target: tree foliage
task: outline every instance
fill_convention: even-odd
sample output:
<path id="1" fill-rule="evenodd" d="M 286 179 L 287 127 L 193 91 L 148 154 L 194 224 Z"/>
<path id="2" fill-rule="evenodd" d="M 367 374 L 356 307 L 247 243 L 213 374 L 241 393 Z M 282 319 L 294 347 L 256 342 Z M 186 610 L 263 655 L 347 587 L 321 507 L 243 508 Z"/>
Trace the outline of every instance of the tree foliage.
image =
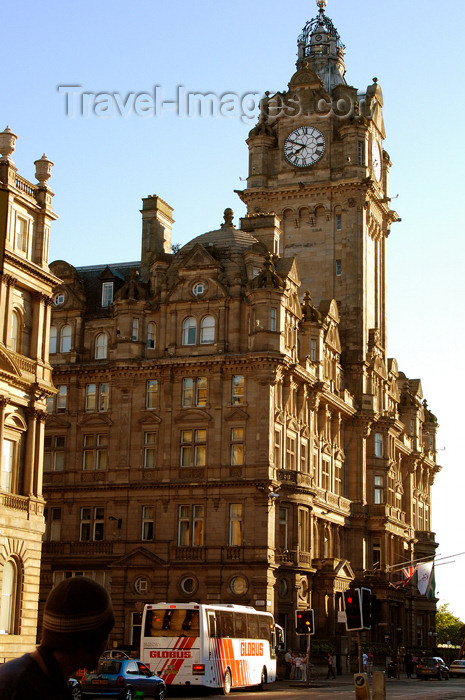
<path id="1" fill-rule="evenodd" d="M 449 604 L 445 603 L 439 606 L 436 615 L 436 621 L 437 643 L 445 644 L 449 642 L 454 645 L 461 645 L 465 637 L 465 625 L 460 619 L 449 610 Z"/>

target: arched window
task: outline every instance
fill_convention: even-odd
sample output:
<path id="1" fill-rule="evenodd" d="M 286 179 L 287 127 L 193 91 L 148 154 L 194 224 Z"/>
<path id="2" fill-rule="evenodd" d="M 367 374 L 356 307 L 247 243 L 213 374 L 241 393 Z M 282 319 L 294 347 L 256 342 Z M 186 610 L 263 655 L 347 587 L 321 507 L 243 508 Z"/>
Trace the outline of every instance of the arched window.
<path id="1" fill-rule="evenodd" d="M 156 340 L 156 327 L 154 323 L 153 322 L 149 322 L 147 326 L 147 348 L 149 349 L 153 349 L 155 348 Z"/>
<path id="2" fill-rule="evenodd" d="M 51 326 L 50 329 L 49 353 L 50 354 L 55 354 L 57 351 L 57 330 L 56 326 Z"/>
<path id="3" fill-rule="evenodd" d="M 215 338 L 215 318 L 212 316 L 206 316 L 201 320 L 200 329 L 200 344 L 210 344 L 214 342 Z"/>
<path id="4" fill-rule="evenodd" d="M 184 320 L 182 328 L 182 345 L 195 345 L 197 341 L 197 320 L 193 317 L 189 317 Z"/>
<path id="5" fill-rule="evenodd" d="M 14 634 L 17 632 L 16 627 L 16 612 L 18 584 L 18 570 L 14 560 L 7 560 L 4 565 L 3 570 L 3 577 L 0 608 L 0 634 Z"/>
<path id="6" fill-rule="evenodd" d="M 14 310 L 12 314 L 11 322 L 10 343 L 10 347 L 14 352 L 18 352 L 21 347 L 20 340 L 21 328 L 22 326 L 21 321 L 21 317 L 18 311 Z"/>
<path id="7" fill-rule="evenodd" d="M 102 333 L 97 336 L 95 343 L 95 359 L 106 359 L 107 355 L 108 339 L 106 333 Z"/>
<path id="8" fill-rule="evenodd" d="M 72 330 L 70 325 L 64 325 L 61 330 L 60 339 L 60 352 L 65 353 L 70 352 L 71 348 Z"/>

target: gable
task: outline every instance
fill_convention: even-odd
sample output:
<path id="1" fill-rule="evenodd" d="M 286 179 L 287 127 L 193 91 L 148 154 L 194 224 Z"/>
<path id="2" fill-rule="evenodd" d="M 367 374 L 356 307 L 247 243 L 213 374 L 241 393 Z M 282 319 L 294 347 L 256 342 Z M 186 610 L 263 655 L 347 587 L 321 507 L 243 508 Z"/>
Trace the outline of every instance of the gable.
<path id="1" fill-rule="evenodd" d="M 98 414 L 90 414 L 78 422 L 78 425 L 82 426 L 84 425 L 89 427 L 92 426 L 109 426 L 113 424 L 110 418 L 106 415 L 102 415 Z"/>
<path id="2" fill-rule="evenodd" d="M 180 269 L 184 268 L 189 269 L 200 267 L 217 267 L 218 263 L 207 251 L 204 247 L 197 243 L 189 252 L 184 259 Z"/>
<path id="3" fill-rule="evenodd" d="M 167 564 L 166 562 L 155 555 L 145 548 L 141 546 L 136 548 L 119 558 L 114 560 L 112 563 L 112 567 L 117 569 L 120 568 L 135 568 L 139 569 L 148 568 L 152 569 L 154 567 Z"/>
<path id="4" fill-rule="evenodd" d="M 17 364 L 4 347 L 0 347 L 0 371 L 6 372 L 10 374 L 14 374 L 16 376 L 21 376 L 21 372 Z"/>

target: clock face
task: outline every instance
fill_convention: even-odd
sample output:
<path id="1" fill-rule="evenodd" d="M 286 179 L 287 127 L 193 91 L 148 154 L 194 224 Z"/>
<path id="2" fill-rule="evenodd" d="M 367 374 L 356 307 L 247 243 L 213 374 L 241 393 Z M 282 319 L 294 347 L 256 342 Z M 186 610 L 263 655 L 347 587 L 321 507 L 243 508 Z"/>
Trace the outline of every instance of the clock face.
<path id="1" fill-rule="evenodd" d="M 379 144 L 376 140 L 372 140 L 372 167 L 375 178 L 379 181 L 381 177 L 381 153 Z"/>
<path id="2" fill-rule="evenodd" d="M 321 159 L 325 151 L 325 137 L 319 130 L 314 127 L 308 126 L 301 126 L 290 133 L 284 143 L 284 155 L 287 161 L 292 165 L 303 168 L 314 164 Z"/>

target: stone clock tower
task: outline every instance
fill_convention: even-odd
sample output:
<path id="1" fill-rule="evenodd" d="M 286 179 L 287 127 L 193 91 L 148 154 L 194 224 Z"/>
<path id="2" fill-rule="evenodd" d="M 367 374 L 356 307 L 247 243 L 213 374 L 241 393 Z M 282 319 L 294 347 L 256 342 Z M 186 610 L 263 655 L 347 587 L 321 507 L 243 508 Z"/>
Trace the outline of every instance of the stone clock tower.
<path id="1" fill-rule="evenodd" d="M 355 367 L 366 359 L 369 344 L 375 342 L 383 355 L 386 344 L 386 241 L 391 225 L 399 217 L 391 210 L 388 192 L 389 156 L 383 149 L 385 134 L 382 112 L 383 98 L 377 79 L 362 93 L 350 85 L 345 80 L 344 48 L 333 22 L 325 13 L 326 0 L 318 0 L 319 15 L 306 24 L 298 40 L 297 70 L 290 80 L 288 90 L 264 99 L 259 124 L 249 133 L 249 169 L 247 189 L 239 194 L 248 211 L 248 217 L 241 223 L 254 232 L 253 215 L 272 211 L 281 219 L 278 254 L 296 257 L 302 282 L 301 295 L 308 289 L 316 306 L 324 300 L 336 298 L 341 316 L 340 330 L 347 381 L 354 393 L 364 393 L 361 378 Z"/>

